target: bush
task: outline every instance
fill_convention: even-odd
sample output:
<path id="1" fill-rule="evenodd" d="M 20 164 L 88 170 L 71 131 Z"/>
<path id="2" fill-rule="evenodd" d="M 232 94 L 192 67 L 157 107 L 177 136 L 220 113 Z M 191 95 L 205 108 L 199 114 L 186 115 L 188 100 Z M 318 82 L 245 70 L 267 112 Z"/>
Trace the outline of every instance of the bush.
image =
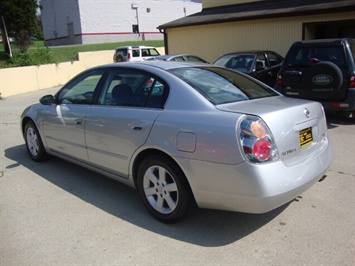
<path id="1" fill-rule="evenodd" d="M 38 65 L 45 64 L 56 63 L 48 48 L 38 47 L 38 48 L 30 50 L 26 52 L 22 53 L 14 53 L 12 58 L 8 61 L 12 67 L 25 66 Z"/>

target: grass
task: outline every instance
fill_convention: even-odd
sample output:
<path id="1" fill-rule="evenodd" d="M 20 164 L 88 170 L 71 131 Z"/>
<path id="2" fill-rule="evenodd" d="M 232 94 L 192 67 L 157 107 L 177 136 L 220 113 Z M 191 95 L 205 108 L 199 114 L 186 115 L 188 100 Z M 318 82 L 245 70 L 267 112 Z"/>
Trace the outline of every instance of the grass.
<path id="1" fill-rule="evenodd" d="M 145 45 L 149 46 L 160 47 L 164 46 L 163 40 L 154 40 L 152 41 L 134 41 L 111 43 L 95 44 L 81 45 L 53 46 L 45 48 L 43 41 L 33 41 L 30 47 L 27 52 L 29 56 L 33 55 L 37 57 L 38 51 L 44 50 L 48 53 L 50 57 L 52 62 L 57 63 L 77 60 L 78 56 L 78 52 L 96 51 L 109 50 L 114 50 L 116 47 L 130 45 Z M 17 66 L 15 60 L 10 60 L 4 52 L 4 48 L 2 44 L 0 44 L 0 68 L 13 67 Z M 19 50 L 16 45 L 12 43 L 11 46 L 14 57 L 19 54 Z M 35 60 L 37 65 L 38 60 Z M 42 63 L 48 63 L 47 61 Z"/>

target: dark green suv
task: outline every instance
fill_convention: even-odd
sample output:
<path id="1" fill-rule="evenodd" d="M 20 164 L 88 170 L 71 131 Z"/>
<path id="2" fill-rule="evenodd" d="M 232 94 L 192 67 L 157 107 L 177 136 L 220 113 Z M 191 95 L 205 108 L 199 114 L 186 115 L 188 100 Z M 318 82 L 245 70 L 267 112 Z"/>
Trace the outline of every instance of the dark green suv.
<path id="1" fill-rule="evenodd" d="M 280 69 L 275 87 L 276 90 L 287 96 L 315 100 L 321 102 L 325 110 L 335 112 L 343 112 L 347 114 L 352 114 L 352 119 L 355 120 L 355 64 L 354 60 L 355 54 L 355 39 L 331 39 L 304 41 L 300 41 L 293 44 L 290 48 Z"/>

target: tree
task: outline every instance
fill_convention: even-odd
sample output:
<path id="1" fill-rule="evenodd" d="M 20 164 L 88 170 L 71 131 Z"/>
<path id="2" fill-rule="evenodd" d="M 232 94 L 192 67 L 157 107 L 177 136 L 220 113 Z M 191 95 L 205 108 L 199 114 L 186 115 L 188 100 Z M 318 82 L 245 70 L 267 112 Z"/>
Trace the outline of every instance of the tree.
<path id="1" fill-rule="evenodd" d="M 0 17 L 3 17 L 6 24 L 7 31 L 9 36 L 14 36 L 15 41 L 19 48 L 21 53 L 27 51 L 29 44 L 29 37 L 34 35 L 38 32 L 38 28 L 36 12 L 38 7 L 37 0 L 1 0 L 0 5 Z M 3 24 L 1 21 L 1 29 L 3 33 Z"/>

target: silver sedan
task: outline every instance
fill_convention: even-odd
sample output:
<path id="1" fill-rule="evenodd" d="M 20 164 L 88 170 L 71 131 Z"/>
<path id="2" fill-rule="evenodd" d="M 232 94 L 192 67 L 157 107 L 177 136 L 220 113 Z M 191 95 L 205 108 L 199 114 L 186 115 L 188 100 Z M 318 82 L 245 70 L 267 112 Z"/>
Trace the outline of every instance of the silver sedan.
<path id="1" fill-rule="evenodd" d="M 264 84 L 244 74 L 228 69 L 206 64 L 152 61 L 148 62 L 111 64 L 97 67 L 87 70 L 73 78 L 55 94 L 42 97 L 39 103 L 26 108 L 21 117 L 21 125 L 29 156 L 35 161 L 43 161 L 51 155 L 65 159 L 136 188 L 145 206 L 154 217 L 163 222 L 178 222 L 194 207 L 207 208 L 250 213 L 263 213 L 274 209 L 294 199 L 325 175 L 333 159 L 331 144 L 328 138 L 325 114 L 320 103 L 284 97 Z"/>

